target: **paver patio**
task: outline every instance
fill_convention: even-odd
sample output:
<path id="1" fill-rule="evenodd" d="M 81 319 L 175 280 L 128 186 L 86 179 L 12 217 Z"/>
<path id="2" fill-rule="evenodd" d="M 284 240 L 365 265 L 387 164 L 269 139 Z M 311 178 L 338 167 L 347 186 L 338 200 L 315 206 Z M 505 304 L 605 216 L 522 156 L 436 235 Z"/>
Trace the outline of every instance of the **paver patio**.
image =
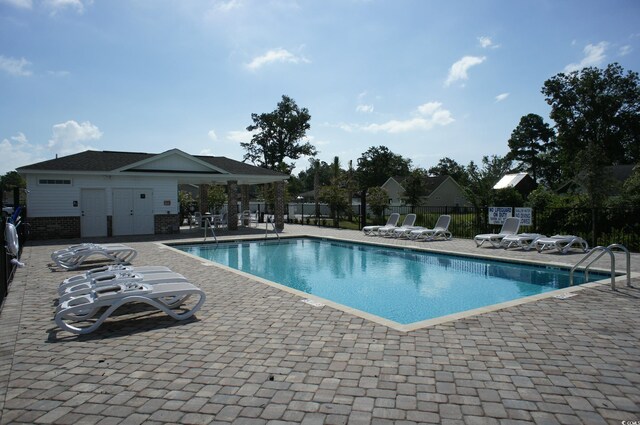
<path id="1" fill-rule="evenodd" d="M 194 319 L 179 323 L 158 312 L 139 310 L 108 319 L 96 333 L 80 337 L 57 329 L 53 320 L 58 282 L 74 273 L 50 270 L 50 252 L 78 241 L 30 242 L 22 254 L 26 267 L 18 270 L 0 317 L 0 423 L 119 424 L 155 423 L 324 424 L 440 423 L 445 424 L 619 424 L 640 419 L 640 278 L 634 278 L 630 289 L 620 280 L 615 292 L 605 285 L 584 289 L 568 299 L 548 298 L 408 332 L 398 331 L 330 307 L 315 307 L 302 302 L 300 297 L 165 248 L 160 238 L 118 238 L 140 251 L 134 265 L 165 265 L 184 275 L 207 293 L 207 300 Z M 475 247 L 473 241 L 423 242 L 384 239 L 384 243 L 574 265 L 584 255 L 509 251 Z M 381 242 L 355 231 L 287 225 L 285 234 L 302 234 Z M 632 258 L 632 271 L 640 273 L 640 255 Z M 223 238 L 238 239 L 240 232 Z"/>

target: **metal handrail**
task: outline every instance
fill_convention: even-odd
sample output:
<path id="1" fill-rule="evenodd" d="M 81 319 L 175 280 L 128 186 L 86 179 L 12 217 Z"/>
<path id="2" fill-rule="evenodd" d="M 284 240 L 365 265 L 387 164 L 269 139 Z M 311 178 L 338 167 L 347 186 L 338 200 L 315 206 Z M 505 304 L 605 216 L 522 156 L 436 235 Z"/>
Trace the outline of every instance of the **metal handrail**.
<path id="1" fill-rule="evenodd" d="M 211 230 L 212 235 L 216 243 L 216 245 L 218 245 L 218 241 L 214 230 L 214 226 L 212 224 L 209 219 L 205 219 L 204 222 L 205 223 L 204 228 L 204 241 L 206 241 L 207 237 L 207 228 L 210 228 Z"/>
<path id="2" fill-rule="evenodd" d="M 618 249 L 625 252 L 626 262 L 626 267 L 627 287 L 631 287 L 631 256 L 629 251 L 626 247 L 621 244 L 612 244 L 607 247 L 607 248 L 613 251 L 614 249 Z"/>
<path id="3" fill-rule="evenodd" d="M 570 285 L 573 285 L 573 275 L 577 268 L 593 254 L 599 251 L 599 254 L 588 263 L 584 269 L 585 279 L 588 280 L 589 269 L 593 263 L 603 256 L 606 252 L 609 254 L 611 261 L 611 289 L 616 291 L 616 284 L 615 279 L 616 275 L 615 258 L 613 253 L 613 249 L 618 249 L 623 250 L 626 254 L 627 265 L 626 269 L 627 281 L 627 286 L 631 286 L 630 271 L 630 253 L 622 244 L 612 244 L 607 247 L 602 246 L 598 246 L 594 248 L 588 253 L 575 265 L 573 267 L 570 272 Z"/>
<path id="4" fill-rule="evenodd" d="M 268 224 L 271 223 L 272 225 L 273 230 L 279 242 L 280 238 L 280 237 L 275 224 L 275 221 L 271 221 L 271 217 L 267 217 L 265 221 L 265 239 L 267 239 L 268 233 Z"/>

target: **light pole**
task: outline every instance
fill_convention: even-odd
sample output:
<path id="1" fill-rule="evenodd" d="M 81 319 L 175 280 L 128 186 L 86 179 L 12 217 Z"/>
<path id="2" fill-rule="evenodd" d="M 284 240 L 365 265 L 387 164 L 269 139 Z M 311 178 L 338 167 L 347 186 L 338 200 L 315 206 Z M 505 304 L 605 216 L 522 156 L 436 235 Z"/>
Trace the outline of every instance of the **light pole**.
<path id="1" fill-rule="evenodd" d="M 302 203 L 303 199 L 304 199 L 303 196 L 298 195 L 296 199 L 297 199 L 301 208 L 301 224 L 304 224 L 304 211 Z"/>

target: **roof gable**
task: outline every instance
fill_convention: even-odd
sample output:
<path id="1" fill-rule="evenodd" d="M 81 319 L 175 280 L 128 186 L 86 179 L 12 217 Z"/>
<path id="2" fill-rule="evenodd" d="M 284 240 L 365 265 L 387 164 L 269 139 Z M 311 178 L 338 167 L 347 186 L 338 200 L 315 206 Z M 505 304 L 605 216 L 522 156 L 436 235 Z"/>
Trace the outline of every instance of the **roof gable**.
<path id="1" fill-rule="evenodd" d="M 128 164 L 112 171 L 147 172 L 175 172 L 198 173 L 215 173 L 228 174 L 226 171 L 194 156 L 188 154 L 178 149 L 173 149 L 160 154 L 150 156 L 134 163 Z"/>

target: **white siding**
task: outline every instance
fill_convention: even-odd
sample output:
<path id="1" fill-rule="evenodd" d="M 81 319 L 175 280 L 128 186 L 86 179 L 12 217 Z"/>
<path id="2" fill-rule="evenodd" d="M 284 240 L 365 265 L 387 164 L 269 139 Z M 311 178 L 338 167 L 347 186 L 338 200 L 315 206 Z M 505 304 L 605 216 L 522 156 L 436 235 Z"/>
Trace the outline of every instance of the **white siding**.
<path id="1" fill-rule="evenodd" d="M 169 170 L 176 171 L 174 170 L 191 171 L 206 171 L 211 172 L 211 168 L 196 162 L 193 159 L 184 157 L 179 155 L 172 155 L 166 157 L 155 159 L 147 163 L 138 166 L 132 169 L 161 170 Z"/>
<path id="2" fill-rule="evenodd" d="M 154 208 L 154 214 L 178 214 L 177 179 L 169 177 L 148 177 L 142 176 L 122 177 L 59 175 L 27 175 L 27 187 L 29 191 L 27 198 L 28 215 L 32 217 L 81 216 L 80 203 L 80 189 L 85 188 L 105 188 L 107 200 L 107 215 L 112 215 L 112 188 L 130 188 L 149 189 L 153 191 Z M 42 179 L 71 179 L 72 185 L 41 185 L 37 183 Z M 171 205 L 164 205 L 164 201 L 169 201 Z M 75 200 L 78 206 L 74 206 Z"/>

